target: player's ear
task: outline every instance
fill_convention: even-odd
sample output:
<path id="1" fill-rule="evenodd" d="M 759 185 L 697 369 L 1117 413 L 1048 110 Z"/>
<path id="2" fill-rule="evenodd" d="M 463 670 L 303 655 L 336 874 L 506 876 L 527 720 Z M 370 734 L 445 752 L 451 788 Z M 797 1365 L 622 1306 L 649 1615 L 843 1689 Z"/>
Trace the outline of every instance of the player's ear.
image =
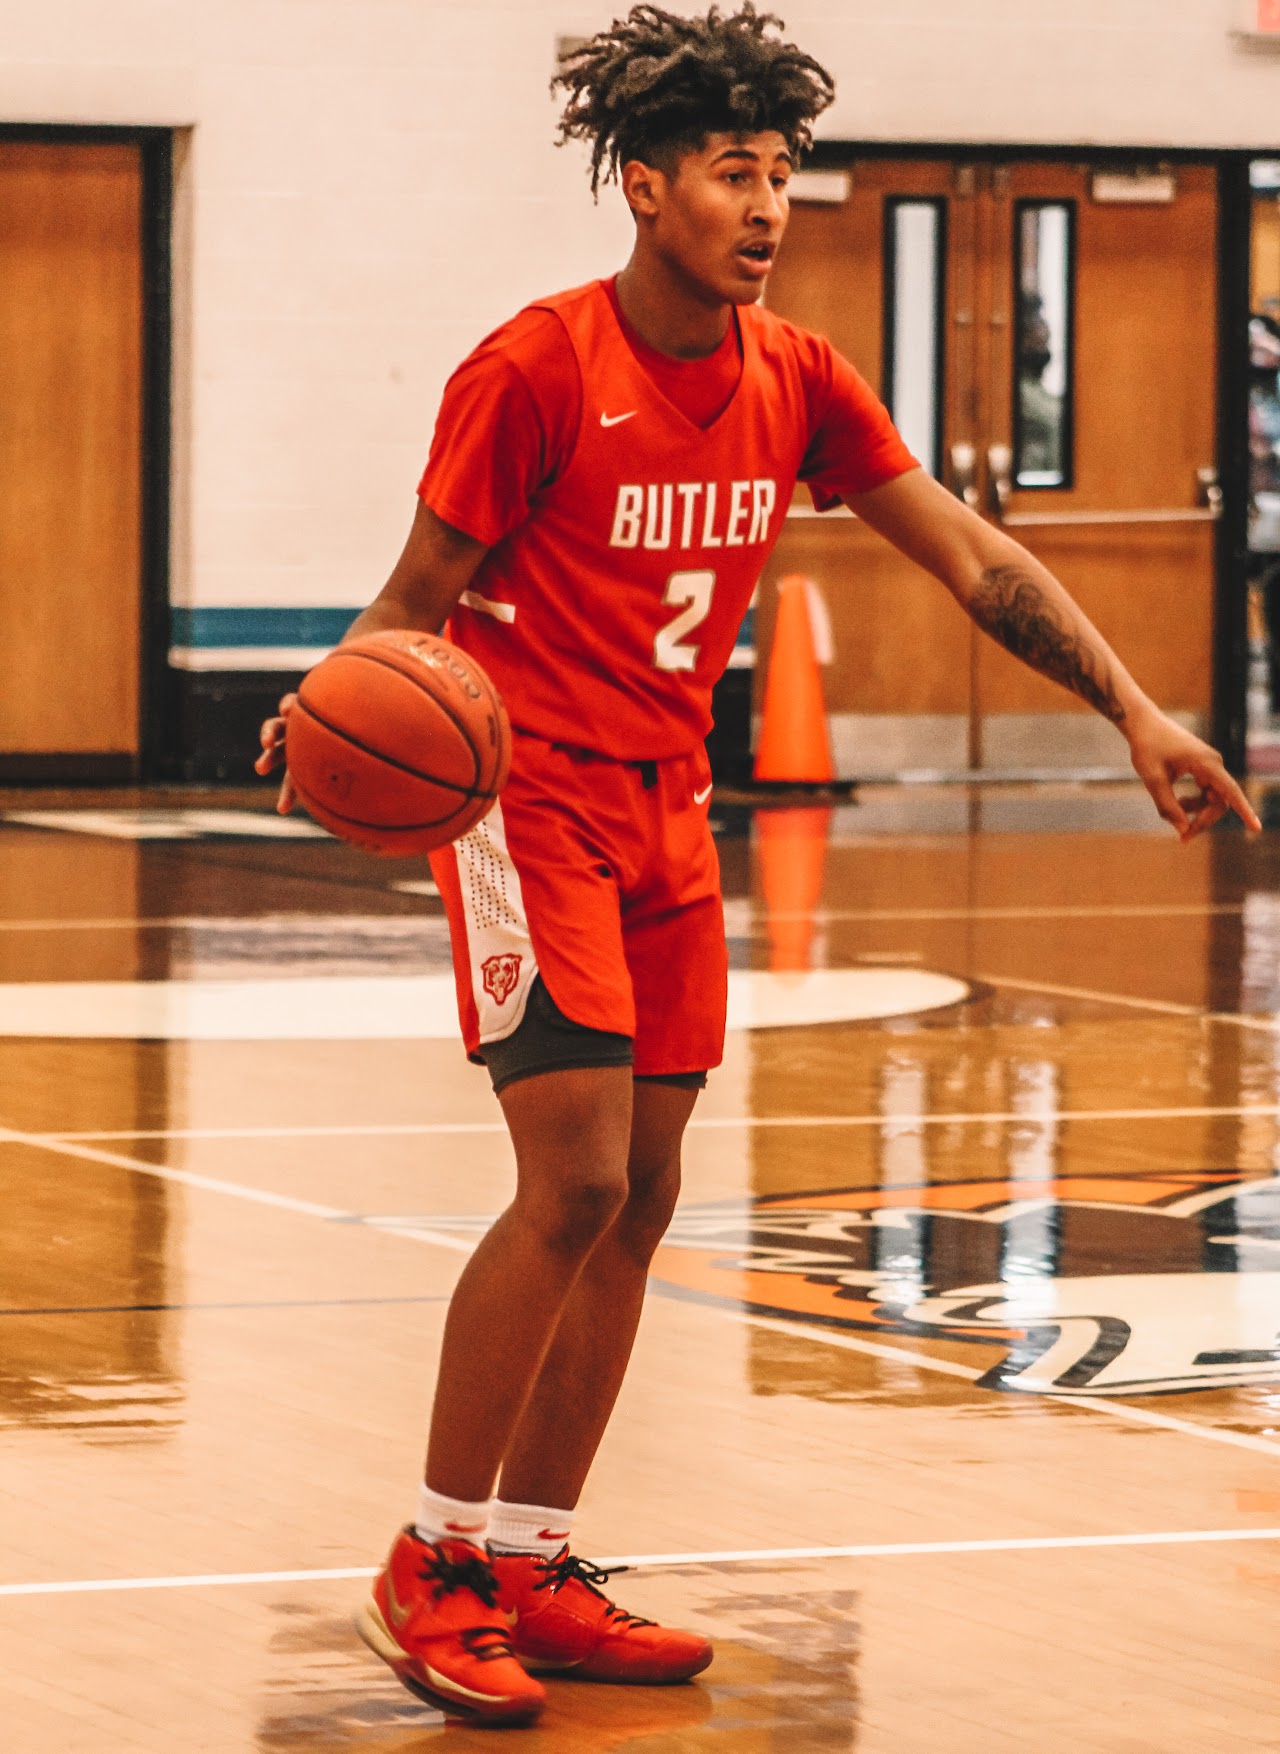
<path id="1" fill-rule="evenodd" d="M 654 217 L 660 209 L 661 185 L 666 182 L 663 173 L 639 160 L 629 160 L 621 167 L 620 180 L 624 196 L 633 213 L 638 217 Z"/>

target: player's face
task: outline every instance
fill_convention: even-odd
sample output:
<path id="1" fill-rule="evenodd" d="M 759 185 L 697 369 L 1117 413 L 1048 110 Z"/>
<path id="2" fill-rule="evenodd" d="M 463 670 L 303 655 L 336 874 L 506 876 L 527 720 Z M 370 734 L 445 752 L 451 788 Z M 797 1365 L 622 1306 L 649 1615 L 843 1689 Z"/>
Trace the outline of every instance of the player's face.
<path id="1" fill-rule="evenodd" d="M 788 220 L 787 184 L 794 165 L 781 133 L 766 132 L 747 136 L 713 134 L 702 149 L 681 155 L 673 175 L 650 171 L 649 243 L 688 285 L 712 302 L 741 304 L 760 298 Z"/>

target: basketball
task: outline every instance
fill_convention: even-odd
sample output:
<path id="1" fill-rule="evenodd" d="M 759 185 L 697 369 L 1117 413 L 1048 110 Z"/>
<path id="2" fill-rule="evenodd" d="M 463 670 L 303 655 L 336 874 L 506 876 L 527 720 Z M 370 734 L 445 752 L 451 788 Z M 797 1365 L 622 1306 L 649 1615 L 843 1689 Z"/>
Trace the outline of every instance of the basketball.
<path id="1" fill-rule="evenodd" d="M 301 802 L 317 822 L 349 843 L 384 856 L 423 854 L 458 839 L 487 814 L 507 777 L 512 737 L 505 709 L 490 680 L 475 661 L 445 639 L 432 634 L 394 630 L 361 637 L 327 655 L 303 680 L 287 728 L 287 765 Z"/>

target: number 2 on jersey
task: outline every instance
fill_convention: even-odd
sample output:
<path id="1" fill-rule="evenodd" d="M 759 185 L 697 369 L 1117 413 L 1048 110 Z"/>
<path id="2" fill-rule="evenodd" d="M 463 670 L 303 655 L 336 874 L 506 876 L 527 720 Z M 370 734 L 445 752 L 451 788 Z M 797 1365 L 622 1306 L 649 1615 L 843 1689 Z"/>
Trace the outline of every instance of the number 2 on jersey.
<path id="1" fill-rule="evenodd" d="M 693 671 L 699 654 L 700 645 L 685 643 L 686 637 L 705 620 L 710 610 L 716 575 L 712 570 L 675 571 L 668 579 L 663 598 L 665 604 L 672 607 L 680 606 L 680 612 L 655 635 L 653 663 L 658 669 L 669 672 Z"/>

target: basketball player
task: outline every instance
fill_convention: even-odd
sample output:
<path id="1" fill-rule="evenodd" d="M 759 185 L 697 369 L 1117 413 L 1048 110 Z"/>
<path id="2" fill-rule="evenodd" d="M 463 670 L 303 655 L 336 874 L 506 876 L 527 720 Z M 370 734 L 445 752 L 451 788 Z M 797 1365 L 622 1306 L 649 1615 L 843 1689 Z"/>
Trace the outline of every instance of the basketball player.
<path id="1" fill-rule="evenodd" d="M 1233 809 L 1253 828 L 1257 819 L 1215 752 L 1157 710 L 1059 584 L 1021 547 L 962 505 L 917 466 L 867 385 L 825 340 L 771 316 L 758 302 L 787 226 L 787 180 L 834 88 L 826 71 L 751 8 L 684 19 L 644 3 L 563 60 L 561 137 L 591 144 L 593 186 L 615 176 L 635 218 L 635 251 L 618 277 L 538 301 L 483 341 L 448 382 L 409 540 L 383 591 L 350 630 L 442 629 L 483 664 L 504 697 L 515 732 L 511 778 L 488 820 L 431 862 L 450 919 L 465 1045 L 488 1068 L 516 1148 L 517 1193 L 462 1272 L 447 1319 L 417 1517 L 396 1539 L 358 1623 L 365 1638 L 413 1692 L 456 1714 L 511 1725 L 533 1719 L 545 1700 L 534 1670 L 618 1682 L 681 1682 L 712 1661 L 706 1639 L 632 1616 L 605 1598 L 607 1575 L 572 1554 L 573 1512 L 623 1379 L 644 1298 L 647 1267 L 677 1200 L 682 1135 L 708 1071 L 721 1061 L 728 979 L 716 856 L 708 826 L 710 698 L 799 478 L 823 509 L 841 502 L 942 582 L 988 634 L 1119 726 L 1159 811 L 1186 841 Z M 290 697 L 263 730 L 262 773 L 281 763 Z M 1191 799 L 1174 796 L 1180 775 L 1197 782 Z"/>

